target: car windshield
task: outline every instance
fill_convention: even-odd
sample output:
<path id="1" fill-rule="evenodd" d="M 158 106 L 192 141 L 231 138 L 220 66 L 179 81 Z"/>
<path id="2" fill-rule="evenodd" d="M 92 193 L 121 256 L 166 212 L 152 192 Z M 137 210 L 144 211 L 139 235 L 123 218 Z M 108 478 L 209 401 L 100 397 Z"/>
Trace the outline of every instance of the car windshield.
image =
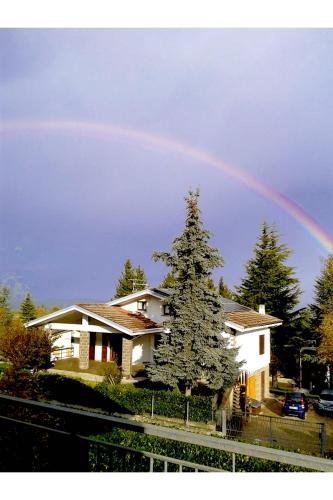
<path id="1" fill-rule="evenodd" d="M 325 393 L 320 395 L 320 399 L 327 401 L 333 401 L 333 394 L 331 393 Z"/>
<path id="2" fill-rule="evenodd" d="M 286 400 L 290 403 L 300 403 L 302 400 L 302 395 L 300 394 L 288 394 Z"/>

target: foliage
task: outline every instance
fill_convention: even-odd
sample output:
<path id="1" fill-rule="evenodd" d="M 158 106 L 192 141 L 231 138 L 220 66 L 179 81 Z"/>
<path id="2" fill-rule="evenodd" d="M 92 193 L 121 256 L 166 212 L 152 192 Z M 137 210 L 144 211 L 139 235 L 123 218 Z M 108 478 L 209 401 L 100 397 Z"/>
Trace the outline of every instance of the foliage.
<path id="1" fill-rule="evenodd" d="M 110 362 L 105 364 L 104 369 L 104 382 L 108 384 L 113 385 L 119 384 L 122 378 L 122 374 L 121 370 L 115 362 Z"/>
<path id="2" fill-rule="evenodd" d="M 0 286 L 0 328 L 1 330 L 5 327 L 11 322 L 12 318 L 12 313 L 10 305 L 10 290 L 8 287 L 4 286 Z"/>
<path id="3" fill-rule="evenodd" d="M 146 435 L 120 429 L 115 429 L 109 432 L 92 436 L 96 439 L 113 443 L 121 446 L 128 447 L 191 462 L 221 469 L 227 471 L 232 471 L 232 453 L 205 447 L 175 441 L 175 440 Z M 128 461 L 128 456 L 124 457 L 124 453 L 113 449 L 112 453 L 106 453 L 100 452 L 97 463 L 96 452 L 92 452 L 90 456 L 90 463 L 93 471 L 106 470 L 136 472 L 141 472 L 149 470 L 149 461 L 142 457 L 135 460 L 133 456 Z M 244 455 L 236 455 L 236 472 L 296 472 L 305 470 L 298 467 Z M 163 472 L 164 464 L 156 462 L 153 470 Z M 169 463 L 168 470 L 172 472 L 178 472 L 178 467 Z"/>
<path id="4" fill-rule="evenodd" d="M 205 422 L 210 421 L 212 417 L 212 397 L 202 396 L 192 396 L 188 398 L 178 391 L 163 390 L 155 391 L 148 389 L 139 389 L 130 384 L 118 385 L 110 385 L 103 383 L 97 384 L 95 390 L 108 397 L 113 401 L 124 408 L 127 413 L 142 414 L 151 413 L 152 395 L 154 398 L 154 414 L 169 417 L 184 419 L 186 401 L 189 400 L 190 416 L 190 420 Z"/>
<path id="5" fill-rule="evenodd" d="M 114 298 L 119 298 L 127 295 L 137 291 L 145 289 L 147 281 L 144 271 L 140 266 L 134 268 L 130 259 L 127 259 L 124 264 L 124 268 L 116 286 L 116 292 Z"/>
<path id="6" fill-rule="evenodd" d="M 45 368 L 50 365 L 50 358 L 53 344 L 59 334 L 38 328 L 25 329 L 23 325 L 17 321 L 13 321 L 0 336 L 0 353 L 6 360 L 10 362 L 14 371 L 18 371 L 24 369 L 32 369 L 37 370 Z"/>
<path id="7" fill-rule="evenodd" d="M 37 318 L 46 315 L 59 310 L 60 308 L 60 307 L 55 305 L 53 306 L 37 305 L 36 307 L 35 305 L 36 317 Z"/>
<path id="8" fill-rule="evenodd" d="M 253 258 L 249 259 L 246 265 L 246 274 L 237 290 L 237 295 L 239 302 L 252 308 L 258 310 L 259 304 L 265 304 L 266 312 L 275 316 L 285 321 L 290 313 L 298 302 L 300 293 L 298 284 L 299 280 L 294 277 L 294 269 L 284 263 L 292 252 L 283 244 L 279 244 L 278 239 L 278 235 L 274 227 L 264 222 L 261 227 L 261 231 L 254 249 L 254 254 Z"/>
<path id="9" fill-rule="evenodd" d="M 25 298 L 20 307 L 20 315 L 23 322 L 26 323 L 36 318 L 37 317 L 36 310 L 34 303 L 32 301 L 30 293 L 28 292 L 25 297 Z"/>
<path id="10" fill-rule="evenodd" d="M 168 272 L 166 276 L 164 277 L 159 286 L 159 287 L 164 288 L 172 288 L 175 283 L 176 283 L 176 279 L 173 273 L 172 272 Z"/>
<path id="11" fill-rule="evenodd" d="M 229 288 L 224 282 L 222 275 L 219 279 L 218 284 L 218 292 L 220 296 L 229 299 L 234 300 L 235 298 L 233 293 Z"/>
<path id="12" fill-rule="evenodd" d="M 209 287 L 209 280 L 211 276 L 211 270 L 222 265 L 223 261 L 217 249 L 210 247 L 208 241 L 210 234 L 203 226 L 198 205 L 199 193 L 189 192 L 186 201 L 186 215 L 185 228 L 182 234 L 173 241 L 172 248 L 172 253 L 160 252 L 155 252 L 153 256 L 154 260 L 162 260 L 171 269 L 171 273 L 177 278 L 173 288 L 173 293 L 166 301 L 170 309 L 170 315 L 165 324 L 167 329 L 161 334 L 159 342 L 154 352 L 154 363 L 147 369 L 151 380 L 161 382 L 171 387 L 182 386 L 189 395 L 192 388 L 197 386 L 200 379 L 205 380 L 209 388 L 218 389 L 232 385 L 237 375 L 240 364 L 236 362 L 236 349 L 229 348 L 227 340 L 222 337 L 221 333 L 224 328 L 224 317 L 221 299 L 216 290 Z"/>
<path id="13" fill-rule="evenodd" d="M 314 324 L 319 334 L 319 338 L 318 355 L 321 360 L 329 364 L 333 364 L 333 253 L 324 262 L 322 268 L 320 277 L 316 280 L 315 289 L 315 304 L 313 308 L 315 317 Z"/>
<path id="14" fill-rule="evenodd" d="M 242 280 L 240 286 L 236 287 L 237 301 L 243 304 L 257 310 L 260 304 L 265 304 L 266 313 L 275 316 L 283 321 L 283 325 L 277 328 L 272 331 L 272 350 L 279 360 L 283 371 L 288 367 L 284 362 L 284 351 L 283 346 L 289 343 L 289 315 L 299 301 L 300 290 L 298 285 L 299 281 L 294 275 L 294 271 L 293 267 L 286 265 L 286 261 L 292 252 L 284 244 L 280 244 L 278 235 L 274 226 L 269 226 L 265 221 L 261 227 L 261 231 L 254 249 L 254 253 L 253 257 L 249 259 L 246 265 L 246 275 Z"/>

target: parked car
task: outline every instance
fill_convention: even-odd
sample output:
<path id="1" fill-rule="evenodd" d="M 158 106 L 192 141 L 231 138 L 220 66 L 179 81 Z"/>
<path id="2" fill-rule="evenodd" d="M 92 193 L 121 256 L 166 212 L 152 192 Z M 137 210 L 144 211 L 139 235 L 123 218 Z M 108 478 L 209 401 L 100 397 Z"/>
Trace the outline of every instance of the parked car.
<path id="1" fill-rule="evenodd" d="M 326 389 L 322 391 L 321 391 L 320 395 L 319 402 L 316 403 L 315 408 L 319 414 L 329 414 L 333 415 L 333 389 Z"/>
<path id="2" fill-rule="evenodd" d="M 304 393 L 300 392 L 290 392 L 286 394 L 283 406 L 282 415 L 293 415 L 298 417 L 305 420 L 305 414 L 308 409 L 308 403 Z"/>

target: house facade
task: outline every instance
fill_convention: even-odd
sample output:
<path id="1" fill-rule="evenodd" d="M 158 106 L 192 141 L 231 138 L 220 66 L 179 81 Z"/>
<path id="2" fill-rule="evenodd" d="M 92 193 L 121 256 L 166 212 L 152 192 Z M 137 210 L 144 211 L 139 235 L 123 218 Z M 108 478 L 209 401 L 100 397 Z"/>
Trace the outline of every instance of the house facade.
<path id="1" fill-rule="evenodd" d="M 169 289 L 158 288 L 150 288 L 104 303 L 94 303 L 76 304 L 28 322 L 27 327 L 37 326 L 58 331 L 60 336 L 55 343 L 60 352 L 66 352 L 79 359 L 80 369 L 88 369 L 90 360 L 103 361 L 116 361 L 122 368 L 123 376 L 128 377 L 142 365 L 153 362 L 153 351 L 156 339 L 164 330 L 164 322 L 169 316 L 166 301 L 171 293 Z M 228 299 L 223 299 L 226 321 L 226 331 L 220 333 L 229 339 L 230 346 L 239 348 L 237 359 L 244 361 L 239 378 L 240 382 L 245 388 L 248 397 L 261 400 L 267 396 L 269 387 L 270 337 L 270 328 L 282 325 L 280 320 L 265 313 L 264 308 L 257 312 Z"/>

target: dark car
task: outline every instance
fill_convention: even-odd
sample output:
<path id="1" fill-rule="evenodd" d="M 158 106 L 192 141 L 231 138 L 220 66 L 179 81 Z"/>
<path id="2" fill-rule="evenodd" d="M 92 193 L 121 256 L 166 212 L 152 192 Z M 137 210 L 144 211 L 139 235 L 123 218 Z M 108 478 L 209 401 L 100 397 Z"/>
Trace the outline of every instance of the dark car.
<path id="1" fill-rule="evenodd" d="M 319 401 L 315 406 L 316 409 L 319 414 L 328 414 L 333 415 L 333 389 L 325 389 L 320 393 L 320 397 Z"/>
<path id="2" fill-rule="evenodd" d="M 305 419 L 305 414 L 308 409 L 308 405 L 307 400 L 304 393 L 300 392 L 290 392 L 286 394 L 283 406 L 282 415 L 291 415 L 296 416 L 302 419 Z"/>

